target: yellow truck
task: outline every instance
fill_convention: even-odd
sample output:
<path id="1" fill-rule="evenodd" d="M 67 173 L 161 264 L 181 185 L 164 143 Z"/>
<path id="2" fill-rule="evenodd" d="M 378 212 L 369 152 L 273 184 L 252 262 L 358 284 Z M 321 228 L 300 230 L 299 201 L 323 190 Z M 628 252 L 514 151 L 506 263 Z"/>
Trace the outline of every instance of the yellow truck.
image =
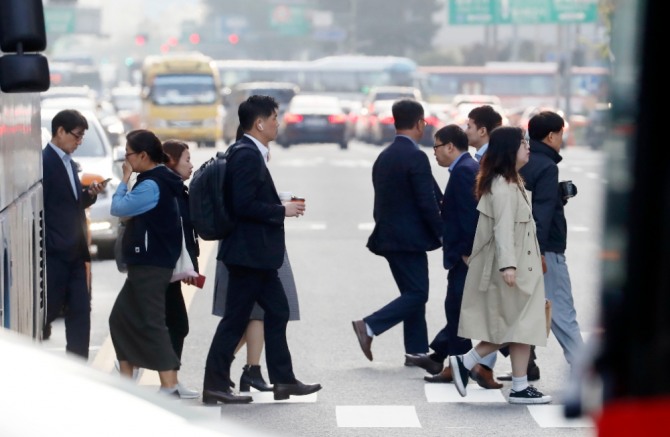
<path id="1" fill-rule="evenodd" d="M 218 70 L 215 66 L 212 59 L 202 54 L 189 52 L 147 56 L 142 67 L 142 97 L 141 126 L 154 132 L 161 140 L 172 139 L 196 142 L 198 146 L 215 147 L 217 141 L 223 138 L 223 110 L 221 98 L 221 88 Z"/>

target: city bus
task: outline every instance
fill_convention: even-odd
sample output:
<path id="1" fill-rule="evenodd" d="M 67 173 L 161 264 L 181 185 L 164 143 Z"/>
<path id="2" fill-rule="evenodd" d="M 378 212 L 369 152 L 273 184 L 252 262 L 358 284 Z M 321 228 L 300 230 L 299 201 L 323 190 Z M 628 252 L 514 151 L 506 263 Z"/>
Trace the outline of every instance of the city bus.
<path id="1" fill-rule="evenodd" d="M 361 101 L 364 95 L 374 86 L 415 86 L 419 84 L 417 73 L 417 64 L 409 58 L 392 56 L 336 55 L 308 61 L 272 61 L 250 60 L 221 60 L 215 61 L 224 89 L 224 93 L 238 83 L 264 81 L 287 82 L 297 84 L 301 93 L 336 95 L 344 99 Z"/>
<path id="2" fill-rule="evenodd" d="M 566 93 L 563 86 L 558 63 L 504 62 L 492 62 L 482 66 L 419 66 L 417 70 L 430 101 L 435 102 L 450 102 L 456 94 L 494 95 L 499 97 L 503 107 L 509 110 L 522 109 L 530 106 L 562 108 L 566 106 L 565 101 Z M 573 112 L 585 114 L 598 103 L 606 100 L 609 77 L 609 69 L 605 67 L 589 67 L 573 66 L 570 71 L 570 105 Z"/>
<path id="3" fill-rule="evenodd" d="M 142 67 L 141 90 L 142 105 L 141 114 L 141 126 L 154 132 L 161 140 L 172 139 L 197 142 L 198 146 L 214 147 L 217 141 L 222 139 L 222 110 L 219 73 L 211 58 L 199 53 L 174 53 L 170 54 L 146 56 Z"/>
<path id="4" fill-rule="evenodd" d="M 40 114 L 40 93 L 48 89 L 50 83 L 47 58 L 38 53 L 26 54 L 22 52 L 40 52 L 46 50 L 46 36 L 44 26 L 37 26 L 43 13 L 41 0 L 25 0 L 19 9 L 19 2 L 0 2 L 0 16 L 12 17 L 11 23 L 3 22 L 4 26 L 0 26 L 0 38 L 3 53 L 0 60 L 0 327 L 37 339 L 41 338 L 44 322 L 46 302 L 44 256 L 42 240 L 43 230 L 42 140 Z"/>

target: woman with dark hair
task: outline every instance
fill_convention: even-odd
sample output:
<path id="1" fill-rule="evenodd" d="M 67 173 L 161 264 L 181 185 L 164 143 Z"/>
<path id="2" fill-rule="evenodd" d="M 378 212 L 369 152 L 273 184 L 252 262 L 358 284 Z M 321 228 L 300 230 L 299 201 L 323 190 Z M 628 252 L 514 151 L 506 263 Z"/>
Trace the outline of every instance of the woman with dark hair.
<path id="1" fill-rule="evenodd" d="M 464 288 L 458 333 L 462 338 L 474 338 L 482 340 L 467 353 L 449 358 L 455 384 L 461 396 L 465 396 L 470 371 L 485 356 L 505 346 L 509 346 L 512 369 L 512 389 L 508 401 L 513 404 L 541 404 L 551 402 L 551 398 L 527 383 L 527 369 L 531 345 L 546 346 L 545 295 L 541 257 L 529 195 L 526 191 L 518 170 L 529 161 L 530 148 L 520 127 L 497 127 L 491 132 L 488 150 L 481 163 L 475 186 L 479 216 L 472 252 L 468 260 L 469 267 Z"/>
<path id="2" fill-rule="evenodd" d="M 133 130 L 126 135 L 126 150 L 122 180 L 112 199 L 111 212 L 115 216 L 128 218 L 123 239 L 123 255 L 128 267 L 127 278 L 115 302 L 109 317 L 110 333 L 122 375 L 132 378 L 134 367 L 158 371 L 161 387 L 159 392 L 180 397 L 177 374 L 180 361 L 172 346 L 166 323 L 165 296 L 182 249 L 182 232 L 180 216 L 176 197 L 183 193 L 183 183 L 180 177 L 166 167 L 164 163 L 169 161 L 158 138 L 149 130 Z M 128 192 L 128 182 L 133 171 L 139 174 L 132 190 Z"/>
<path id="3" fill-rule="evenodd" d="M 181 287 L 181 282 L 195 286 L 198 278 L 188 277 L 181 281 L 177 280 L 169 284 L 166 295 L 166 323 L 174 350 L 181 361 L 184 341 L 189 331 L 188 315 Z M 198 259 L 200 252 L 197 235 L 193 227 L 190 216 L 188 187 L 184 183 L 181 191 L 177 198 L 184 236 L 185 246 L 196 272 L 199 272 Z M 168 140 L 163 143 L 163 149 L 170 159 L 165 165 L 180 177 L 182 181 L 186 181 L 192 176 L 193 166 L 190 159 L 191 155 L 187 143 L 177 140 Z M 199 398 L 199 391 L 189 389 L 178 382 L 179 395 L 183 399 Z M 175 370 L 179 370 L 178 366 Z"/>

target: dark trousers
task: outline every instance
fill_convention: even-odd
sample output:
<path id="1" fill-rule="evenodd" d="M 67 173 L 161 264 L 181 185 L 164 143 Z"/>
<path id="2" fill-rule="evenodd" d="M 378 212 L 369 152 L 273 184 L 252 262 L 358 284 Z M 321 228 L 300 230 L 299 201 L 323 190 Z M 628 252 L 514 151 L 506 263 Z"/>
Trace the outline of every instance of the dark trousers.
<path id="1" fill-rule="evenodd" d="M 256 301 L 265 312 L 264 317 L 265 352 L 268 372 L 271 383 L 293 384 L 296 380 L 293 372 L 291 356 L 286 339 L 286 328 L 289 318 L 289 309 L 288 302 L 276 269 L 258 269 L 226 264 L 229 272 L 228 292 L 224 314 L 216 329 L 206 361 L 203 389 L 225 391 L 230 388 L 230 368 L 236 346 L 242 337 L 249 322 L 249 317 Z"/>
<path id="2" fill-rule="evenodd" d="M 168 329 L 173 348 L 181 362 L 184 341 L 185 337 L 188 335 L 189 327 L 188 315 L 181 288 L 181 281 L 176 281 L 169 284 L 166 293 L 166 302 L 165 309 L 166 325 Z"/>
<path id="3" fill-rule="evenodd" d="M 379 335 L 396 325 L 402 322 L 403 328 L 405 352 L 409 354 L 426 353 L 428 349 L 427 325 L 425 318 L 425 305 L 428 299 L 429 291 L 428 266 L 427 256 L 426 252 L 390 252 L 382 255 L 387 259 L 393 276 L 400 292 L 400 296 L 372 314 L 363 319 L 367 325 L 371 328 L 375 335 Z"/>
<path id="4" fill-rule="evenodd" d="M 472 344 L 471 340 L 460 337 L 457 335 L 460 316 L 460 312 L 463 293 L 468 267 L 464 262 L 458 261 L 456 265 L 448 271 L 447 279 L 448 279 L 446 298 L 444 304 L 447 325 L 438 333 L 430 344 L 430 348 L 434 350 L 433 358 L 440 361 L 444 361 L 449 355 L 460 355 L 466 353 L 472 348 Z"/>
<path id="5" fill-rule="evenodd" d="M 74 261 L 66 261 L 61 258 L 47 255 L 46 260 L 46 298 L 47 302 L 46 309 L 46 323 L 50 325 L 59 315 L 63 307 L 66 306 L 65 318 L 66 351 L 73 353 L 87 359 L 89 354 L 90 332 L 91 325 L 90 316 L 91 309 L 90 300 L 90 295 L 87 283 L 85 262 L 82 258 Z"/>

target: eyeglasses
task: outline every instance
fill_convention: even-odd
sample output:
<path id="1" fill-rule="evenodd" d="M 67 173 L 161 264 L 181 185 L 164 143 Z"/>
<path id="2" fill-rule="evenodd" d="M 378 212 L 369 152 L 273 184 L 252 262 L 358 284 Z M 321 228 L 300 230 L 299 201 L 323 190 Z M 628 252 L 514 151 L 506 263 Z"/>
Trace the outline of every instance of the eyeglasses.
<path id="1" fill-rule="evenodd" d="M 127 158 L 132 155 L 138 154 L 140 152 L 130 152 L 125 154 L 125 158 Z"/>
<path id="2" fill-rule="evenodd" d="M 73 131 L 69 131 L 68 133 L 72 135 L 77 141 L 81 141 L 83 139 L 84 135 L 84 133 L 77 133 Z"/>
<path id="3" fill-rule="evenodd" d="M 438 148 L 444 146 L 448 145 L 446 144 L 448 143 L 443 143 L 441 144 L 437 144 L 434 146 L 433 147 L 434 151 L 437 151 Z"/>

